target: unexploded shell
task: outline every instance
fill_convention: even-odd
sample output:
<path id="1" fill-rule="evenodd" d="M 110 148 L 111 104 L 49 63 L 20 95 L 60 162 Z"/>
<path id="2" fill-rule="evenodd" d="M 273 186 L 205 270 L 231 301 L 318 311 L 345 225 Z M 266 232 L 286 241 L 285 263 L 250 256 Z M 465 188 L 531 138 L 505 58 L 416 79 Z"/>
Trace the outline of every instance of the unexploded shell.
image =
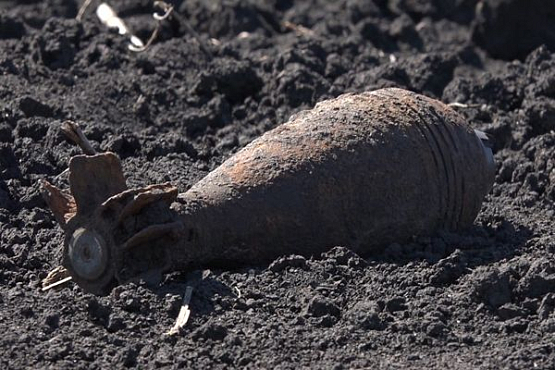
<path id="1" fill-rule="evenodd" d="M 365 256 L 392 242 L 404 243 L 415 236 L 430 235 L 441 229 L 457 230 L 470 226 L 479 212 L 484 197 L 491 188 L 495 171 L 491 150 L 482 142 L 488 139 L 479 135 L 466 124 L 461 116 L 443 103 L 405 90 L 390 88 L 359 94 L 348 94 L 319 103 L 314 109 L 301 112 L 249 144 L 184 193 L 178 195 L 175 187 L 167 184 L 138 189 L 126 190 L 119 161 L 113 153 L 74 157 L 70 163 L 72 192 L 77 205 L 77 213 L 62 225 L 66 232 L 64 263 L 76 281 L 86 289 L 98 293 L 104 292 L 115 281 L 122 282 L 153 269 L 188 269 L 208 265 L 230 266 L 265 263 L 286 254 L 316 255 L 336 245 L 346 246 Z M 64 206 L 53 210 L 62 221 L 68 219 Z M 50 199 L 49 204 L 71 204 L 72 199 Z M 76 240 L 97 241 L 95 246 L 81 245 Z"/>

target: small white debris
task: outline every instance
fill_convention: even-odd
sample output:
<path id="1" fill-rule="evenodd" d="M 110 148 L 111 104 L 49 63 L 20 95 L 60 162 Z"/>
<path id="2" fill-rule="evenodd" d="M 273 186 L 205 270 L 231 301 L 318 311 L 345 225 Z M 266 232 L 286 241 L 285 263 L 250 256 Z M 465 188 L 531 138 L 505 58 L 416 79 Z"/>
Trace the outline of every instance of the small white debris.
<path id="1" fill-rule="evenodd" d="M 97 16 L 102 23 L 108 27 L 113 28 L 117 28 L 120 35 L 124 35 L 130 32 L 129 31 L 122 19 L 118 17 L 114 10 L 106 3 L 101 3 L 98 7 L 96 11 Z"/>
<path id="2" fill-rule="evenodd" d="M 146 48 L 144 44 L 139 38 L 134 35 L 130 33 L 129 29 L 121 18 L 119 18 L 113 9 L 106 3 L 101 3 L 98 7 L 96 11 L 97 16 L 101 22 L 105 25 L 110 28 L 117 28 L 119 35 L 130 35 L 130 43 L 129 48 L 141 49 Z"/>
<path id="3" fill-rule="evenodd" d="M 192 296 L 193 288 L 192 286 L 187 286 L 180 311 L 175 323 L 173 327 L 165 334 L 171 336 L 178 334 L 188 321 L 190 314 L 189 304 Z"/>
<path id="4" fill-rule="evenodd" d="M 47 291 L 53 288 L 64 284 L 72 280 L 72 276 L 69 276 L 69 272 L 62 266 L 59 266 L 50 271 L 46 278 L 42 282 L 42 292 Z"/>

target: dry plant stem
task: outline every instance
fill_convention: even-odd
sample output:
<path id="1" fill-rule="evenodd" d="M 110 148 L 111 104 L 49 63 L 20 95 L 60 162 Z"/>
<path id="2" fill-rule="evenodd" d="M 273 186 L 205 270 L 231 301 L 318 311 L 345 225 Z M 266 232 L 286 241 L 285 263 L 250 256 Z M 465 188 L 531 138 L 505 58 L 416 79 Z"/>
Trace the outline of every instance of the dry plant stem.
<path id="1" fill-rule="evenodd" d="M 62 285 L 72 280 L 72 278 L 73 277 L 69 276 L 65 278 L 64 278 L 49 285 L 42 288 L 42 291 L 47 291 L 51 289 Z"/>
<path id="2" fill-rule="evenodd" d="M 72 141 L 82 149 L 83 153 L 88 155 L 92 155 L 96 154 L 96 152 L 88 140 L 85 136 L 77 123 L 72 121 L 66 121 L 62 123 L 61 129 L 64 134 Z"/>
<path id="3" fill-rule="evenodd" d="M 129 50 L 136 52 L 142 52 L 146 50 L 153 43 L 157 36 L 159 32 L 161 26 L 161 22 L 169 17 L 173 11 L 173 6 L 169 5 L 162 1 L 155 1 L 153 6 L 160 8 L 165 12 L 161 15 L 157 13 L 154 13 L 153 16 L 157 23 L 155 28 L 149 39 L 143 47 L 139 47 L 132 45 L 128 46 Z"/>
<path id="4" fill-rule="evenodd" d="M 173 10 L 173 6 L 172 6 L 168 4 L 163 1 L 155 1 L 154 3 L 154 7 L 157 7 L 161 9 L 165 12 L 162 16 L 157 13 L 153 13 L 153 18 L 159 21 L 165 20 L 169 17 Z"/>
<path id="5" fill-rule="evenodd" d="M 54 181 L 57 181 L 64 176 L 69 173 L 69 168 L 66 168 L 64 171 L 57 175 L 54 179 Z"/>
<path id="6" fill-rule="evenodd" d="M 46 278 L 42 282 L 42 287 L 43 285 L 42 291 L 46 291 L 63 284 L 72 280 L 72 276 L 69 276 L 69 272 L 62 266 L 58 266 L 49 272 Z"/>
<path id="7" fill-rule="evenodd" d="M 174 325 L 166 334 L 171 336 L 179 333 L 181 329 L 185 326 L 189 318 L 190 314 L 189 304 L 192 296 L 193 288 L 192 286 L 187 286 L 180 311 Z"/>
<path id="8" fill-rule="evenodd" d="M 149 46 L 153 43 L 157 36 L 159 31 L 160 25 L 160 23 L 157 23 L 156 27 L 151 35 L 149 39 L 144 46 L 140 47 L 134 46 L 135 45 L 130 45 L 128 46 L 129 50 L 136 52 L 142 52 L 149 48 Z"/>
<path id="9" fill-rule="evenodd" d="M 284 21 L 282 25 L 287 29 L 291 30 L 297 33 L 297 35 L 305 35 L 312 36 L 314 35 L 314 31 L 301 25 L 299 25 L 292 23 L 288 21 Z"/>
<path id="10" fill-rule="evenodd" d="M 92 1 L 93 0 L 85 0 L 78 12 L 76 19 L 77 21 L 81 21 L 82 18 L 86 10 L 89 6 Z"/>

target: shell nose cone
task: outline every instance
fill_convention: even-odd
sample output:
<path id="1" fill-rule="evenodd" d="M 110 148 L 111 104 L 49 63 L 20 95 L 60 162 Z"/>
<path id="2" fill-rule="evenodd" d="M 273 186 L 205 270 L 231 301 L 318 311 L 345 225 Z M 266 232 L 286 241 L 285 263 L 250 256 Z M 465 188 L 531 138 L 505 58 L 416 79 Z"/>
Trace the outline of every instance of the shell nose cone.
<path id="1" fill-rule="evenodd" d="M 87 280 L 94 280 L 100 277 L 107 268 L 108 260 L 108 253 L 106 244 L 101 236 L 97 232 L 83 228 L 78 228 L 73 234 L 68 246 L 69 247 L 68 254 L 69 259 L 75 273 L 81 278 Z"/>

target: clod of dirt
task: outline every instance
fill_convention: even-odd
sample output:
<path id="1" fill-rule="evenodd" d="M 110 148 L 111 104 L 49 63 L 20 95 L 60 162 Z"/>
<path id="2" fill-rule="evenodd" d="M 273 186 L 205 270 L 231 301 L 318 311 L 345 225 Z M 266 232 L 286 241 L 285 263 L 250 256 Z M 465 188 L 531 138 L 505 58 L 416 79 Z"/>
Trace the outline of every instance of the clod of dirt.
<path id="1" fill-rule="evenodd" d="M 275 18 L 275 14 L 267 9 L 261 4 L 246 0 L 240 0 L 207 2 L 196 0 L 183 2 L 179 9 L 179 13 L 186 14 L 191 21 L 193 28 L 200 32 L 206 32 L 212 37 L 218 38 L 227 37 L 233 37 L 243 32 L 248 32 L 261 31 L 267 34 L 271 34 L 279 31 L 279 23 Z"/>
<path id="2" fill-rule="evenodd" d="M 479 301 L 488 305 L 493 308 L 497 308 L 511 301 L 513 296 L 511 286 L 509 272 L 492 269 L 479 269 L 472 274 L 469 278 L 468 283 L 473 285 L 474 295 Z"/>
<path id="3" fill-rule="evenodd" d="M 538 316 L 543 320 L 549 318 L 551 314 L 555 311 L 555 293 L 549 293 L 544 296 L 538 309 Z"/>
<path id="4" fill-rule="evenodd" d="M 434 271 L 429 278 L 430 283 L 435 285 L 452 284 L 456 281 L 465 273 L 467 269 L 466 265 L 467 261 L 464 255 L 460 250 L 456 250 L 455 252 L 440 260 L 433 267 Z"/>
<path id="5" fill-rule="evenodd" d="M 305 309 L 304 314 L 307 316 L 317 317 L 321 317 L 327 315 L 335 316 L 336 317 L 340 315 L 341 311 L 333 301 L 327 298 L 317 295 L 311 299 Z"/>
<path id="6" fill-rule="evenodd" d="M 30 96 L 26 96 L 19 99 L 18 106 L 25 116 L 28 117 L 38 116 L 43 117 L 51 117 L 53 114 L 53 109 L 49 105 L 45 104 L 38 100 Z"/>
<path id="7" fill-rule="evenodd" d="M 379 314 L 381 310 L 380 306 L 375 302 L 369 301 L 360 301 L 355 304 L 346 312 L 345 316 L 353 325 L 356 329 L 363 330 L 383 330 L 387 325 L 387 323 L 381 319 Z"/>
<path id="8" fill-rule="evenodd" d="M 77 43 L 83 31 L 81 24 L 74 20 L 64 20 L 57 18 L 53 18 L 45 23 L 40 34 L 35 37 L 31 46 L 33 60 L 46 66 L 51 69 L 65 69 L 70 67 L 74 61 L 78 47 Z"/>
<path id="9" fill-rule="evenodd" d="M 555 263 L 552 259 L 542 258 L 533 262 L 523 278 L 519 281 L 516 292 L 523 297 L 537 298 L 551 292 L 555 289 Z"/>
<path id="10" fill-rule="evenodd" d="M 269 265 L 268 269 L 273 272 L 278 272 L 282 271 L 288 267 L 301 268 L 305 268 L 307 265 L 306 258 L 302 256 L 296 255 L 289 255 L 291 256 L 281 257 L 277 259 Z"/>
<path id="11" fill-rule="evenodd" d="M 335 264 L 340 265 L 348 266 L 352 268 L 361 267 L 365 266 L 366 264 L 365 260 L 351 250 L 344 247 L 334 247 L 329 251 L 321 254 L 322 259 L 329 261 Z"/>
<path id="12" fill-rule="evenodd" d="M 240 103 L 247 97 L 254 95 L 262 88 L 262 81 L 248 62 L 238 62 L 231 60 L 224 59 L 219 61 L 206 71 L 201 72 L 193 89 L 196 94 L 205 96 L 206 95 L 212 96 L 216 92 L 224 95 L 230 103 Z"/>
<path id="13" fill-rule="evenodd" d="M 532 129 L 532 135 L 535 136 L 550 132 L 555 130 L 555 100 L 544 96 L 539 96 L 532 99 L 526 99 L 523 104 L 524 115 L 529 122 Z"/>
<path id="14" fill-rule="evenodd" d="M 0 39 L 6 39 L 15 38 L 15 39 L 23 37 L 26 31 L 23 23 L 5 14 L 0 13 Z"/>
<path id="15" fill-rule="evenodd" d="M 530 0 L 526 1 L 516 0 L 485 0 L 478 3 L 473 29 L 472 37 L 475 42 L 486 50 L 492 57 L 509 60 L 514 59 L 524 59 L 529 52 L 543 44 L 547 45 L 551 49 L 555 48 L 555 35 L 551 30 L 553 20 L 555 16 L 555 2 L 548 0 Z"/>
<path id="16" fill-rule="evenodd" d="M 506 303 L 497 309 L 497 313 L 499 317 L 503 320 L 510 320 L 519 317 L 525 317 L 528 313 L 526 310 L 514 304 L 510 303 Z"/>
<path id="17" fill-rule="evenodd" d="M 221 341 L 227 336 L 228 332 L 227 328 L 217 323 L 212 322 L 208 322 L 196 330 L 192 333 L 192 337 L 196 340 L 200 339 L 217 341 Z"/>

